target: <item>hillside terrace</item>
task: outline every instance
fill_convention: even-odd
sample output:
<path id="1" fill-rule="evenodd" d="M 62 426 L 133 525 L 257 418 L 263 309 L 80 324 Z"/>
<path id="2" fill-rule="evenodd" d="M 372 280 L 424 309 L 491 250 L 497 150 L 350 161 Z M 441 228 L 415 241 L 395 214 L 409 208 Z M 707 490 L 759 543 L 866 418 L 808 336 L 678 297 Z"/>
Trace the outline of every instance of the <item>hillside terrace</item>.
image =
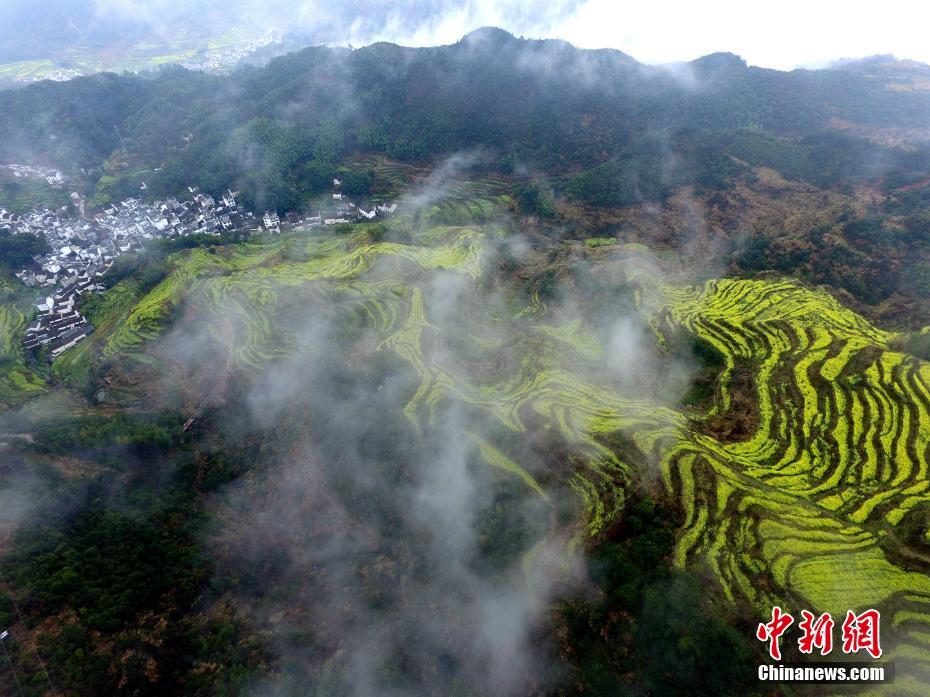
<path id="1" fill-rule="evenodd" d="M 253 234 L 262 232 L 278 234 L 284 229 L 304 229 L 340 223 L 364 222 L 396 212 L 397 203 L 355 205 L 340 193 L 333 194 L 332 209 L 303 217 L 293 212 L 281 218 L 277 212 L 268 211 L 259 219 L 237 204 L 238 192 L 228 191 L 218 200 L 189 186 L 190 199 L 182 201 L 174 197 L 148 203 L 133 197 L 107 206 L 92 218 L 71 216 L 66 210 L 36 209 L 21 216 L 0 208 L 0 226 L 7 227 L 15 234 L 32 234 L 45 238 L 50 253 L 34 258 L 34 265 L 15 274 L 27 287 L 44 289 L 36 304 L 36 318 L 26 331 L 24 346 L 28 351 L 48 346 L 52 359 L 93 332 L 93 328 L 76 308 L 78 296 L 86 292 L 100 292 L 105 288 L 100 279 L 121 254 L 140 251 L 152 240 L 181 238 L 193 235 L 219 236 L 226 232 L 244 231 Z"/>

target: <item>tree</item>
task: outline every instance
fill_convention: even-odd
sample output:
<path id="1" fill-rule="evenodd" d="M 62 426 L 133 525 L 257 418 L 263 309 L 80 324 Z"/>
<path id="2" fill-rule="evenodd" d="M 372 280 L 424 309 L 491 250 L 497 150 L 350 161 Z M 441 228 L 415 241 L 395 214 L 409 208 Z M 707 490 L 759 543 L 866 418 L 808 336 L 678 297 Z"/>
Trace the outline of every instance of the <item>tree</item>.
<path id="1" fill-rule="evenodd" d="M 17 271 L 33 263 L 33 256 L 49 253 L 50 249 L 45 239 L 34 234 L 20 234 L 14 235 L 7 229 L 0 229 L 0 266 L 9 271 Z"/>
<path id="2" fill-rule="evenodd" d="M 532 215 L 537 215 L 544 218 L 553 218 L 556 213 L 555 200 L 551 189 L 539 180 L 534 180 L 523 186 L 518 188 L 514 191 L 516 200 L 521 212 Z"/>
<path id="3" fill-rule="evenodd" d="M 374 172 L 370 169 L 364 170 L 351 170 L 344 175 L 342 181 L 342 190 L 347 194 L 354 196 L 362 196 L 367 195 L 370 191 L 374 176 Z"/>

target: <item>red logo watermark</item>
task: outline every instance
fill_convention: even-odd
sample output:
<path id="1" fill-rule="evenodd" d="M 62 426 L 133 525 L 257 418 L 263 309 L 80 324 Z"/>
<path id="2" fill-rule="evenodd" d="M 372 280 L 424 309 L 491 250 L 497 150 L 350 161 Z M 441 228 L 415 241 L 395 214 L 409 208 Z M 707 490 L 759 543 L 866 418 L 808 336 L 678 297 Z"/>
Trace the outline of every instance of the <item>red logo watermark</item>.
<path id="1" fill-rule="evenodd" d="M 879 658 L 882 654 L 879 635 L 880 614 L 877 610 L 871 609 L 857 615 L 849 609 L 842 626 L 843 642 L 842 649 L 844 653 L 856 653 L 864 648 L 873 658 Z"/>
<path id="2" fill-rule="evenodd" d="M 880 644 L 880 613 L 872 608 L 858 614 L 849 609 L 842 625 L 842 651 L 846 654 L 854 654 L 864 649 L 875 659 L 881 657 L 882 651 Z M 801 610 L 802 620 L 797 624 L 802 633 L 798 641 L 799 652 L 806 654 L 812 654 L 816 648 L 825 657 L 833 651 L 833 632 L 835 623 L 830 613 L 824 613 L 818 617 L 808 610 Z M 779 640 L 794 622 L 794 617 L 776 606 L 772 608 L 771 621 L 759 624 L 756 631 L 757 640 L 769 642 L 769 653 L 772 659 L 778 661 L 782 659 Z"/>
<path id="3" fill-rule="evenodd" d="M 777 661 L 781 661 L 781 654 L 779 644 L 779 639 L 794 621 L 794 618 L 789 614 L 783 612 L 780 607 L 776 606 L 772 608 L 772 618 L 769 623 L 759 623 L 756 633 L 757 638 L 761 641 L 769 641 L 769 652 L 771 657 Z"/>
<path id="4" fill-rule="evenodd" d="M 812 654 L 814 647 L 818 649 L 821 655 L 827 655 L 831 653 L 833 648 L 833 635 L 834 621 L 828 612 L 815 619 L 815 615 L 807 610 L 802 610 L 801 614 L 803 618 L 798 626 L 804 634 L 798 641 L 800 653 Z"/>

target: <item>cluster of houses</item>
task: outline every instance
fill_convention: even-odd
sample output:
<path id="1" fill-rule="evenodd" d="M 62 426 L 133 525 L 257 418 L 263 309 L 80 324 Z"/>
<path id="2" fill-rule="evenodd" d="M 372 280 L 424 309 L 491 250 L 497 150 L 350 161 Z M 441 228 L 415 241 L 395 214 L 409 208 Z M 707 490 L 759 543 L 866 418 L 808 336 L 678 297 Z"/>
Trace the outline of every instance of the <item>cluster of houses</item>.
<path id="1" fill-rule="evenodd" d="M 61 188 L 67 180 L 60 170 L 52 168 L 38 167 L 16 164 L 1 164 L 0 169 L 10 172 L 15 178 L 44 178 L 52 188 Z"/>
<path id="2" fill-rule="evenodd" d="M 396 212 L 398 203 L 392 201 L 380 203 L 367 202 L 353 203 L 346 194 L 341 191 L 341 180 L 333 178 L 333 192 L 321 203 L 319 212 L 302 215 L 292 212 L 287 213 L 285 217 L 279 216 L 277 212 L 267 211 L 261 219 L 263 230 L 275 234 L 279 233 L 284 229 L 299 230 L 331 225 L 372 221 L 381 218 L 387 217 Z"/>
<path id="3" fill-rule="evenodd" d="M 320 215 L 308 219 L 309 225 L 330 225 L 346 223 L 371 221 L 379 217 L 385 217 L 397 211 L 397 202 L 392 202 L 379 204 L 367 202 L 356 204 L 350 201 L 347 195 L 340 190 L 342 182 L 338 179 L 333 179 L 332 203 L 328 209 L 321 209 Z"/>
<path id="4" fill-rule="evenodd" d="M 342 193 L 333 193 L 333 211 L 330 217 L 322 217 L 322 224 L 329 225 L 356 222 L 372 221 L 378 217 L 386 216 L 395 212 L 397 208 L 397 202 L 378 204 L 355 204 L 350 201 Z M 317 224 L 321 223 L 318 217 L 309 219 Z"/>
<path id="5" fill-rule="evenodd" d="M 191 70 L 211 72 L 220 72 L 233 69 L 242 60 L 261 48 L 282 43 L 283 37 L 283 31 L 278 28 L 272 28 L 240 45 L 233 44 L 206 50 L 199 52 L 197 58 L 180 63 L 184 67 Z"/>
<path id="6" fill-rule="evenodd" d="M 100 271 L 91 276 L 86 273 L 74 279 L 68 280 L 64 286 L 37 304 L 37 315 L 35 321 L 27 328 L 24 340 L 24 347 L 28 350 L 36 349 L 42 346 L 48 346 L 51 359 L 78 343 L 93 331 L 92 327 L 76 308 L 76 302 L 79 294 L 100 289 L 99 277 L 104 271 Z"/>
<path id="7" fill-rule="evenodd" d="M 211 196 L 190 188 L 192 198 L 183 201 L 173 198 L 147 203 L 133 197 L 108 206 L 92 218 L 75 217 L 62 210 L 36 209 L 21 217 L 0 208 L 0 227 L 7 227 L 15 234 L 34 234 L 44 238 L 50 247 L 49 253 L 36 259 L 33 267 L 19 271 L 16 276 L 28 287 L 61 287 L 83 275 L 92 275 L 105 271 L 116 257 L 124 253 L 143 249 L 149 240 L 190 236 L 194 234 L 220 235 L 226 231 L 244 230 L 255 231 L 258 225 L 251 213 L 240 209 L 236 201 L 237 192 L 227 192 L 218 202 Z"/>
<path id="8" fill-rule="evenodd" d="M 79 69 L 71 68 L 56 68 L 48 72 L 37 75 L 22 76 L 15 78 L 14 82 L 20 84 L 29 84 L 45 80 L 57 82 L 64 82 L 78 77 L 82 77 L 86 74 Z"/>
<path id="9" fill-rule="evenodd" d="M 193 187 L 189 187 L 191 198 L 183 201 L 173 197 L 148 203 L 136 198 L 131 198 L 109 206 L 93 218 L 95 225 L 118 244 L 123 253 L 135 246 L 142 248 L 147 240 L 167 238 L 171 239 L 197 234 L 218 236 L 225 232 L 245 230 L 253 232 L 258 230 L 258 224 L 251 212 L 240 208 L 236 200 L 238 192 L 228 191 L 217 200 Z"/>
<path id="10" fill-rule="evenodd" d="M 28 327 L 24 341 L 25 348 L 34 349 L 47 346 L 52 358 L 86 337 L 94 330 L 76 308 L 78 298 L 82 293 L 102 290 L 100 279 L 120 254 L 143 249 L 149 240 L 189 236 L 193 234 L 221 235 L 224 231 L 241 230 L 258 231 L 258 225 L 251 213 L 241 209 L 236 202 L 237 192 L 228 191 L 219 201 L 192 188 L 190 199 L 183 201 L 173 198 L 147 203 L 137 199 L 128 199 L 107 207 L 92 219 L 69 216 L 65 209 L 55 212 L 40 208 L 20 217 L 0 207 L 0 227 L 7 227 L 15 234 L 33 234 L 44 237 L 51 251 L 36 258 L 33 267 L 15 273 L 26 286 L 44 289 L 45 293 L 36 304 L 36 320 Z"/>
<path id="11" fill-rule="evenodd" d="M 0 228 L 8 228 L 15 234 L 33 234 L 44 238 L 50 247 L 49 253 L 35 258 L 33 266 L 15 274 L 28 287 L 42 289 L 42 297 L 36 302 L 37 316 L 27 330 L 23 346 L 28 349 L 47 347 L 53 358 L 88 336 L 94 329 L 76 308 L 79 296 L 86 292 L 97 292 L 103 289 L 101 278 L 120 254 L 142 250 L 150 240 L 179 238 L 196 234 L 219 236 L 225 232 L 280 233 L 283 229 L 298 229 L 342 223 L 362 222 L 393 214 L 397 208 L 397 203 L 354 204 L 338 191 L 341 183 L 336 179 L 331 205 L 324 206 L 317 215 L 300 216 L 292 212 L 283 217 L 270 210 L 259 219 L 237 204 L 238 192 L 228 191 L 218 200 L 189 186 L 190 198 L 183 200 L 173 197 L 148 203 L 134 197 L 107 206 L 91 219 L 83 216 L 83 199 L 77 194 L 71 195 L 81 214 L 73 217 L 66 210 L 37 209 L 20 217 L 0 207 Z"/>
<path id="12" fill-rule="evenodd" d="M 112 241 L 99 235 L 91 222 L 45 209 L 33 211 L 26 215 L 18 216 L 0 209 L 0 226 L 8 227 L 16 234 L 33 234 L 43 237 L 49 245 L 49 253 L 36 258 L 32 267 L 18 271 L 16 275 L 27 287 L 52 288 L 63 286 L 84 274 L 94 274 L 107 268 L 118 252 Z"/>

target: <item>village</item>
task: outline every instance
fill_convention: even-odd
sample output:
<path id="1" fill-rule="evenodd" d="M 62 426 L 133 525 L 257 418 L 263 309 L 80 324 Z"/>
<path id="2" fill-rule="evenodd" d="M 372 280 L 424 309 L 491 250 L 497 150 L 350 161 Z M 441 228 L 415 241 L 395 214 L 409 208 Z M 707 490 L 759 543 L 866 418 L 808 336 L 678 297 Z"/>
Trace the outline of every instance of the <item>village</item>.
<path id="1" fill-rule="evenodd" d="M 21 76 L 14 79 L 14 83 L 23 85 L 30 84 L 46 80 L 57 82 L 65 82 L 72 79 L 85 76 L 85 72 L 76 68 L 56 68 L 48 72 L 37 75 Z"/>
<path id="2" fill-rule="evenodd" d="M 16 178 L 41 178 L 46 180 L 49 185 L 54 188 L 60 188 L 66 183 L 66 179 L 60 170 L 52 168 L 30 166 L 11 163 L 0 165 L 0 170 L 5 170 L 9 172 Z"/>
<path id="3" fill-rule="evenodd" d="M 89 336 L 95 330 L 77 308 L 81 294 L 105 290 L 102 278 L 119 255 L 143 251 L 152 240 L 184 238 L 193 235 L 220 236 L 227 232 L 241 235 L 278 234 L 287 231 L 308 231 L 319 227 L 370 221 L 393 214 L 397 208 L 397 202 L 355 205 L 340 190 L 341 182 L 334 178 L 331 198 L 314 214 L 289 213 L 282 217 L 275 211 L 266 211 L 260 219 L 237 203 L 239 192 L 229 190 L 218 199 L 193 187 L 188 188 L 189 198 L 183 200 L 173 197 L 147 202 L 137 198 L 130 198 L 107 206 L 91 217 L 84 216 L 84 197 L 75 192 L 70 195 L 78 215 L 72 215 L 67 207 L 57 211 L 35 209 L 24 215 L 17 215 L 0 207 L 0 229 L 7 228 L 14 234 L 31 234 L 44 238 L 49 248 L 48 253 L 36 257 L 32 266 L 14 274 L 23 284 L 40 292 L 36 302 L 36 316 L 26 331 L 23 345 L 29 352 L 45 347 L 51 360 Z"/>
<path id="4" fill-rule="evenodd" d="M 259 49 L 264 47 L 281 43 L 283 39 L 283 31 L 278 28 L 272 28 L 240 45 L 234 44 L 210 49 L 200 52 L 196 58 L 181 62 L 182 66 L 191 70 L 211 72 L 229 71 L 236 67 L 242 59 L 249 56 Z"/>

